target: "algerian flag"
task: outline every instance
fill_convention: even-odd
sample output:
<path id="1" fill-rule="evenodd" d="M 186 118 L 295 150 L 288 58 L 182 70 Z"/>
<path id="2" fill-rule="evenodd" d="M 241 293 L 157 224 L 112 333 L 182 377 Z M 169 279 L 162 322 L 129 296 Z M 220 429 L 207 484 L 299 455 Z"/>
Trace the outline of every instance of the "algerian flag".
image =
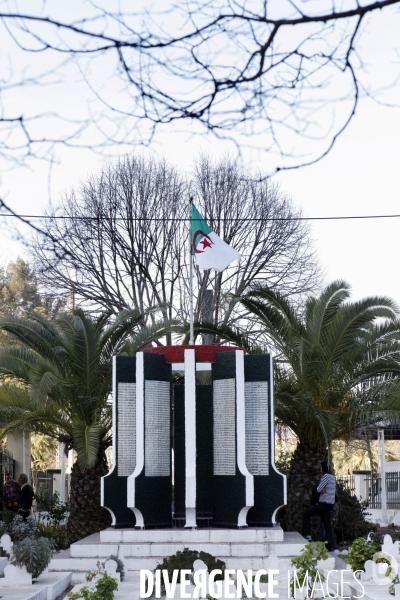
<path id="1" fill-rule="evenodd" d="M 215 234 L 204 220 L 192 202 L 191 235 L 191 254 L 196 256 L 196 262 L 198 267 L 204 270 L 213 269 L 220 272 L 227 268 L 230 263 L 241 258 L 240 254 L 223 241 L 220 237 Z"/>

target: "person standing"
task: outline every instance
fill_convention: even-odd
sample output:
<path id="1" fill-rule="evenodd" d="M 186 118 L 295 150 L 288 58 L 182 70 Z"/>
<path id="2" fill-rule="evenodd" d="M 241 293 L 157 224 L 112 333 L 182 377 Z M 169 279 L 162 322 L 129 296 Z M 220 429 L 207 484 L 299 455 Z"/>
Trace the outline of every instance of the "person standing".
<path id="1" fill-rule="evenodd" d="M 19 501 L 19 508 L 18 513 L 26 520 L 30 514 L 33 500 L 33 491 L 31 487 L 28 482 L 28 478 L 26 474 L 21 473 L 18 480 L 21 486 L 21 489 Z"/>
<path id="2" fill-rule="evenodd" d="M 5 480 L 3 486 L 4 504 L 5 510 L 10 510 L 14 512 L 18 512 L 19 502 L 19 493 L 20 487 L 18 483 L 14 480 L 10 472 L 5 473 Z"/>
<path id="3" fill-rule="evenodd" d="M 336 481 L 329 468 L 327 461 L 321 461 L 320 470 L 322 477 L 317 487 L 317 491 L 320 495 L 318 503 L 307 510 L 303 514 L 303 527 L 302 531 L 304 536 L 308 542 L 312 542 L 311 533 L 311 517 L 314 515 L 320 515 L 326 532 L 327 546 L 328 551 L 334 551 L 334 546 L 331 519 L 335 501 Z"/>

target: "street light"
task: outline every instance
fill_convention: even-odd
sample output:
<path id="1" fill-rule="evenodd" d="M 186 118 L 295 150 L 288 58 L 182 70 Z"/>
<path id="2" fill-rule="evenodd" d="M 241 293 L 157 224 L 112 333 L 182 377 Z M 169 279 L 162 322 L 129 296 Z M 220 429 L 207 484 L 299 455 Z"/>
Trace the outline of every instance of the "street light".
<path id="1" fill-rule="evenodd" d="M 387 509 L 386 477 L 385 449 L 385 436 L 384 434 L 385 428 L 389 423 L 381 421 L 375 424 L 378 429 L 378 444 L 380 460 L 381 484 L 381 500 L 382 520 L 381 525 L 384 527 L 388 526 Z"/>

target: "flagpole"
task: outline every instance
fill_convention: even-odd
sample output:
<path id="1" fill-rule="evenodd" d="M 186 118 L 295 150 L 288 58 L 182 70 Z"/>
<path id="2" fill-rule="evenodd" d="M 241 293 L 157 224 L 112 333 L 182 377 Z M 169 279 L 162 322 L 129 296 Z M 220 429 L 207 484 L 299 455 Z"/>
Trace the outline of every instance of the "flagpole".
<path id="1" fill-rule="evenodd" d="M 193 259 L 191 250 L 192 248 L 191 222 L 192 220 L 192 207 L 193 199 L 190 195 L 189 200 L 190 217 L 189 224 L 189 249 L 190 271 L 190 335 L 189 344 L 194 346 L 194 334 L 193 313 Z"/>

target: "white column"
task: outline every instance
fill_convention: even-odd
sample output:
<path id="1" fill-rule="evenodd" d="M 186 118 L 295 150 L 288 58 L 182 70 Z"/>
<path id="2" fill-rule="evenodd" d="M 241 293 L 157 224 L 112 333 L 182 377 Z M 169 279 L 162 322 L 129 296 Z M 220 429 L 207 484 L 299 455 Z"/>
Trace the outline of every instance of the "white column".
<path id="1" fill-rule="evenodd" d="M 363 501 L 365 498 L 362 498 L 362 496 L 361 485 L 362 475 L 354 473 L 354 494 L 358 500 L 359 498 L 360 500 L 361 497 Z"/>
<path id="2" fill-rule="evenodd" d="M 127 484 L 127 506 L 134 512 L 136 519 L 136 528 L 144 529 L 144 520 L 142 512 L 135 506 L 135 479 L 144 469 L 144 416 L 144 404 L 145 400 L 144 393 L 144 357 L 143 352 L 136 353 L 136 466 L 134 472 L 128 477 Z M 114 454 L 113 459 L 116 459 Z"/>
<path id="3" fill-rule="evenodd" d="M 74 450 L 72 449 L 71 448 L 68 452 L 68 461 L 67 470 L 67 474 L 71 474 L 73 465 L 74 463 Z"/>
<path id="4" fill-rule="evenodd" d="M 104 481 L 106 477 L 110 476 L 116 467 L 116 456 L 117 434 L 116 436 L 117 427 L 116 423 L 117 419 L 117 409 L 116 411 L 117 395 L 116 370 L 116 361 L 117 357 L 114 355 L 112 360 L 113 364 L 112 371 L 112 438 L 113 442 L 112 449 L 112 467 L 108 474 L 102 477 L 100 481 L 101 485 L 101 492 L 100 505 L 104 507 Z M 68 457 L 68 464 L 70 468 L 69 474 L 70 472 L 69 487 L 71 484 L 71 475 L 74 458 L 73 450 L 70 450 Z M 105 507 L 110 513 L 112 518 L 112 526 L 115 526 L 116 518 L 112 510 L 107 507 Z"/>
<path id="5" fill-rule="evenodd" d="M 238 517 L 238 527 L 247 527 L 247 512 L 254 504 L 254 478 L 247 469 L 246 462 L 246 439 L 245 416 L 245 396 L 244 363 L 244 351 L 235 351 L 236 359 L 236 425 L 237 447 L 237 463 L 239 470 L 245 477 L 245 500 L 246 504 L 241 510 Z"/>
<path id="6" fill-rule="evenodd" d="M 196 515 L 196 407 L 195 350 L 190 349 L 184 351 L 185 387 L 184 391 L 185 395 L 185 499 L 185 508 L 186 516 L 185 527 L 190 528 L 197 528 Z"/>
<path id="7" fill-rule="evenodd" d="M 30 467 L 31 445 L 31 432 L 28 430 L 18 430 L 7 435 L 7 442 L 6 444 L 7 448 L 12 455 L 15 462 L 15 471 L 14 476 L 17 480 L 20 474 L 25 473 L 28 477 L 29 482 L 30 480 Z"/>
<path id="8" fill-rule="evenodd" d="M 380 442 L 381 458 L 381 497 L 382 517 L 382 521 L 381 526 L 388 526 L 387 513 L 387 504 L 386 481 L 386 472 L 385 451 L 385 447 L 384 428 L 378 430 L 378 437 Z"/>
<path id="9" fill-rule="evenodd" d="M 61 445 L 61 466 L 60 487 L 60 503 L 64 504 L 65 502 L 65 468 L 66 464 L 65 455 L 65 444 L 64 441 Z"/>
<path id="10" fill-rule="evenodd" d="M 23 430 L 22 433 L 22 467 L 23 473 L 27 474 L 28 475 L 28 479 L 30 479 L 29 474 L 26 469 L 26 456 L 25 458 L 26 450 L 26 443 L 25 430 Z"/>

